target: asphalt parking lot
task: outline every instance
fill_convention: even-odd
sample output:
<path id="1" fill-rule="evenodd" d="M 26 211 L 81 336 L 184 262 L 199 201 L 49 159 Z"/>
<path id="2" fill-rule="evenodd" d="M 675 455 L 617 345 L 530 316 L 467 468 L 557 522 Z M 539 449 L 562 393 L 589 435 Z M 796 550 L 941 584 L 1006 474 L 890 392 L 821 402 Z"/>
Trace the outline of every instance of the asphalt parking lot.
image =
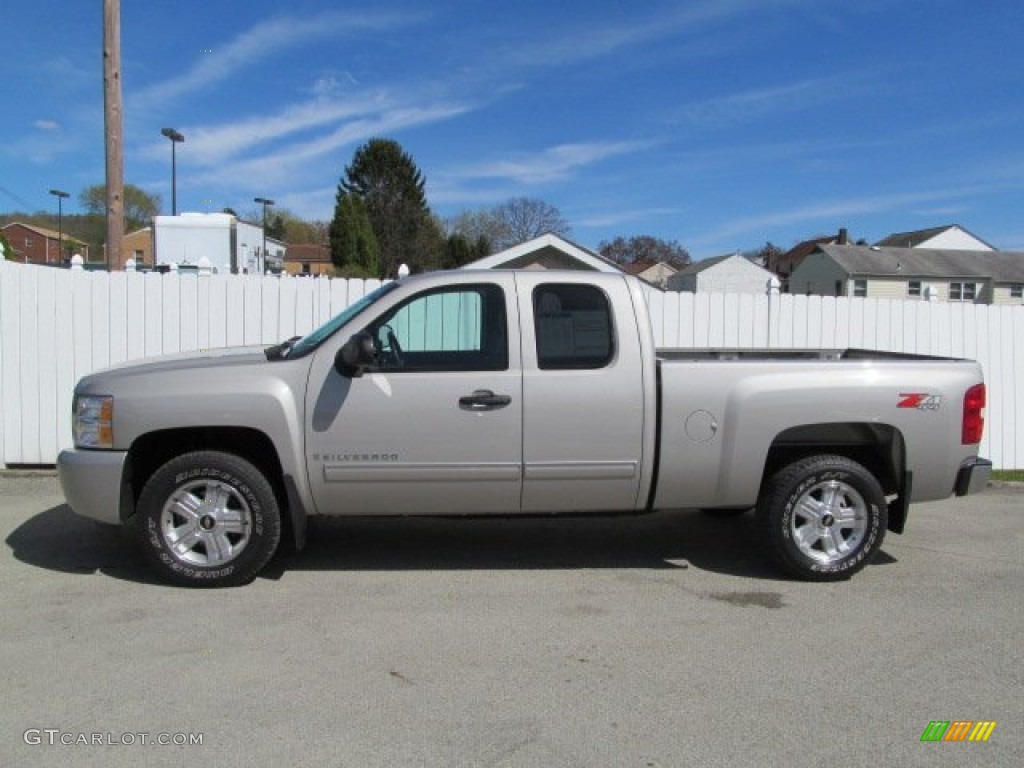
<path id="1" fill-rule="evenodd" d="M 980 496 L 913 507 L 907 534 L 887 537 L 880 559 L 848 583 L 806 584 L 781 579 L 763 560 L 749 517 L 715 521 L 691 510 L 620 519 L 312 521 L 308 550 L 279 557 L 252 585 L 232 590 L 193 591 L 156 584 L 121 532 L 77 517 L 65 506 L 52 476 L 0 476 L 0 530 L 6 545 L 0 558 L 0 690 L 0 766 L 115 766 L 203 764 L 222 766 L 639 766 L 1024 766 L 1024 487 L 999 486 Z M 930 721 L 996 721 L 987 743 L 920 742 Z"/>

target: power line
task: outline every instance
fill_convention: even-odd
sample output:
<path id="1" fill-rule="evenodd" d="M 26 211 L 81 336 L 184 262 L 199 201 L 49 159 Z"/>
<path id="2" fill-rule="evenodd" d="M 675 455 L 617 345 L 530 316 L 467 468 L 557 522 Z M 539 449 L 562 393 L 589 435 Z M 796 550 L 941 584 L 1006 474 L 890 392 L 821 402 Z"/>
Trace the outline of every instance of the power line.
<path id="1" fill-rule="evenodd" d="M 33 204 L 25 200 L 0 184 L 0 193 L 2 193 L 14 200 L 17 204 L 23 208 L 25 213 L 30 213 L 34 210 L 41 210 L 38 205 L 33 208 Z"/>

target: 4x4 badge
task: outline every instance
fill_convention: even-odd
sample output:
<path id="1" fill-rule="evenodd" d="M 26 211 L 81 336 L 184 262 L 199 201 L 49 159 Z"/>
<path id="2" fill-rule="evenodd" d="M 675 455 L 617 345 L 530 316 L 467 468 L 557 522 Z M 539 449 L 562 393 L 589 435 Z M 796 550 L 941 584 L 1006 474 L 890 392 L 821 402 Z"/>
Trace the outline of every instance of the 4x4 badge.
<path id="1" fill-rule="evenodd" d="M 940 408 L 942 396 L 925 393 L 900 393 L 897 408 L 908 408 L 934 411 Z"/>

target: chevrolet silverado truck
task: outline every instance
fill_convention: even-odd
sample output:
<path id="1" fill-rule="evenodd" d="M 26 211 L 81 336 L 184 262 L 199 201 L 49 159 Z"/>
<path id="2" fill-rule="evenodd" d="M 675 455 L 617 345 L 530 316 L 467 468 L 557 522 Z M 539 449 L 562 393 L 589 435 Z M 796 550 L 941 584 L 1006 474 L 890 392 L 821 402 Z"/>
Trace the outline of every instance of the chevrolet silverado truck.
<path id="1" fill-rule="evenodd" d="M 149 560 L 170 582 L 199 587 L 248 583 L 267 564 L 284 537 L 303 547 L 309 515 L 456 516 L 639 513 L 661 509 L 698 508 L 725 515 L 755 509 L 764 549 L 790 576 L 831 582 L 861 570 L 878 551 L 887 530 L 902 533 L 910 503 L 970 494 L 985 487 L 993 465 L 978 455 L 986 396 L 980 366 L 972 361 L 849 350 L 656 350 L 643 287 L 626 275 L 547 271 L 463 271 L 429 273 L 385 284 L 306 336 L 264 348 L 210 350 L 134 363 L 86 376 L 76 386 L 73 409 L 74 449 L 61 452 L 57 465 L 64 494 L 74 512 L 108 523 L 132 525 Z"/>

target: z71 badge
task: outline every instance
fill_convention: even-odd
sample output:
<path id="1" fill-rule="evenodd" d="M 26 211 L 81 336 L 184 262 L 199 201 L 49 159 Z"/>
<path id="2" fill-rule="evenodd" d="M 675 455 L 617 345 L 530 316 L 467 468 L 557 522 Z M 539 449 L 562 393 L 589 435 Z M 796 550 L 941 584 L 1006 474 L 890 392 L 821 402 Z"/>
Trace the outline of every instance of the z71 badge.
<path id="1" fill-rule="evenodd" d="M 897 408 L 909 408 L 930 411 L 936 411 L 940 408 L 942 396 L 925 393 L 900 393 Z"/>

